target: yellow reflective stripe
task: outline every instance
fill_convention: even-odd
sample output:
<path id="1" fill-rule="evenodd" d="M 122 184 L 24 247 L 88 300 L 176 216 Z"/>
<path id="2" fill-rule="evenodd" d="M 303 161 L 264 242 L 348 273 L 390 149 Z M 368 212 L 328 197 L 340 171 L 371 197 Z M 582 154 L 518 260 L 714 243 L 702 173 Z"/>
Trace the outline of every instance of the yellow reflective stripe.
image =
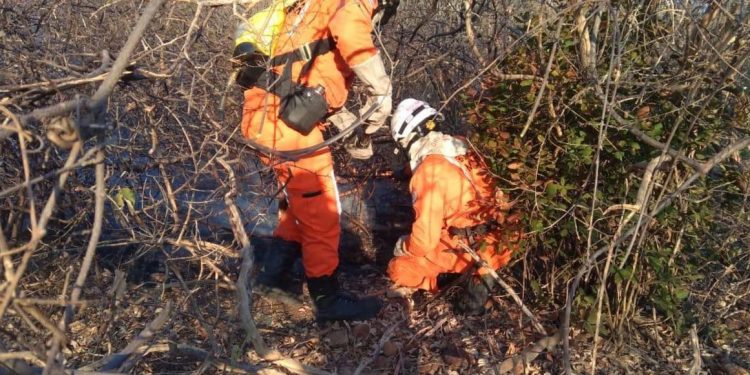
<path id="1" fill-rule="evenodd" d="M 240 34 L 235 40 L 235 46 L 244 43 L 252 43 L 261 53 L 271 56 L 275 48 L 275 44 L 282 29 L 286 18 L 285 8 L 295 2 L 292 0 L 275 1 L 267 8 L 256 13 L 248 19 L 242 27 Z"/>

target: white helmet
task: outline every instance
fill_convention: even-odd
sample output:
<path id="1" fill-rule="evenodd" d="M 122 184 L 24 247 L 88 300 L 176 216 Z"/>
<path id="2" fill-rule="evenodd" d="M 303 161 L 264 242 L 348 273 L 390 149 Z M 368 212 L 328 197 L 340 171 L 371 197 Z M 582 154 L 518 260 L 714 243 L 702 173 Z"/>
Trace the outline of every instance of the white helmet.
<path id="1" fill-rule="evenodd" d="M 424 123 L 437 115 L 437 111 L 425 102 L 411 98 L 409 98 L 400 102 L 393 115 L 391 121 L 391 129 L 392 137 L 405 148 L 417 134 L 424 135 L 423 130 L 418 127 Z"/>

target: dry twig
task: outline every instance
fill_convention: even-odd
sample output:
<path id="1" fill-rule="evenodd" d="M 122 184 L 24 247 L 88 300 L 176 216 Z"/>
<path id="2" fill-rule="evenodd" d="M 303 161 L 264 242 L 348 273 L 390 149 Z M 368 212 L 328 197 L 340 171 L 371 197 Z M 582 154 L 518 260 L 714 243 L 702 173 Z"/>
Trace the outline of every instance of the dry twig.
<path id="1" fill-rule="evenodd" d="M 96 362 L 96 363 L 85 366 L 80 370 L 93 370 L 101 365 L 100 371 L 111 371 L 119 368 L 133 355 L 140 352 L 141 347 L 151 340 L 154 336 L 164 325 L 168 321 L 172 306 L 171 301 L 167 301 L 166 305 L 159 313 L 155 319 L 145 328 L 123 349 L 119 352 Z"/>
<path id="2" fill-rule="evenodd" d="M 564 18 L 560 18 L 557 27 L 554 38 L 555 40 L 552 50 L 551 50 L 549 58 L 542 81 L 533 106 L 525 124 L 520 134 L 521 139 L 525 135 L 534 119 L 538 108 L 546 88 L 553 63 L 555 61 L 557 49 L 558 47 Z"/>
<path id="3" fill-rule="evenodd" d="M 486 269 L 488 272 L 494 279 L 512 298 L 521 309 L 526 316 L 530 319 L 535 329 L 540 333 L 546 335 L 546 331 L 539 321 L 523 302 L 516 292 L 508 284 L 504 282 L 493 268 L 488 264 L 470 247 L 462 242 L 459 242 L 461 248 L 469 254 L 477 264 Z"/>
<path id="4" fill-rule="evenodd" d="M 561 336 L 563 340 L 565 353 L 564 358 L 564 367 L 567 374 L 572 372 L 570 357 L 570 346 L 569 341 L 570 319 L 573 304 L 578 286 L 582 277 L 594 266 L 600 256 L 609 250 L 610 246 L 616 247 L 636 232 L 639 226 L 633 226 L 621 236 L 613 240 L 611 244 L 604 246 L 592 254 L 579 269 L 569 288 L 565 307 L 565 311 L 562 317 L 561 328 Z M 649 223 L 657 215 L 670 205 L 675 198 L 683 193 L 688 189 L 700 178 L 704 176 L 715 166 L 723 162 L 726 158 L 750 145 L 750 137 L 746 137 L 726 147 L 722 150 L 714 155 L 708 162 L 704 163 L 702 168 L 694 173 L 673 192 L 648 214 L 644 218 L 644 223 Z"/>

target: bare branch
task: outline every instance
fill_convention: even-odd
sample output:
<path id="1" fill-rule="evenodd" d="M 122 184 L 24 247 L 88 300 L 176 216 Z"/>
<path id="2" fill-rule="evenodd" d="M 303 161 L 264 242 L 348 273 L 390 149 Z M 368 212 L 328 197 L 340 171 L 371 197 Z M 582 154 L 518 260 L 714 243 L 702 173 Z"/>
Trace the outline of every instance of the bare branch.
<path id="1" fill-rule="evenodd" d="M 100 371 L 109 371 L 117 369 L 132 355 L 138 353 L 140 348 L 154 337 L 154 336 L 168 320 L 172 307 L 171 301 L 167 301 L 166 305 L 159 313 L 155 319 L 149 323 L 147 327 L 142 330 L 126 347 L 119 352 L 97 362 L 98 363 L 103 363 Z"/>
<path id="2" fill-rule="evenodd" d="M 488 272 L 495 280 L 512 298 L 521 309 L 526 316 L 530 319 L 535 329 L 540 333 L 546 335 L 546 331 L 539 321 L 523 302 L 516 292 L 506 283 L 502 279 L 492 267 L 486 262 L 470 247 L 463 242 L 459 242 L 460 247 L 471 256 L 475 262 L 488 271 Z"/>
<path id="3" fill-rule="evenodd" d="M 523 128 L 520 134 L 520 137 L 524 137 L 535 117 L 538 108 L 546 88 L 553 63 L 555 60 L 557 50 L 560 38 L 564 18 L 560 18 L 555 32 L 554 43 L 553 47 L 550 53 L 549 59 L 546 67 L 544 76 L 531 111 Z"/>
<path id="4" fill-rule="evenodd" d="M 64 334 L 67 330 L 68 324 L 72 321 L 74 313 L 74 305 L 78 302 L 91 267 L 102 230 L 104 212 L 105 190 L 105 179 L 104 152 L 99 150 L 96 156 L 95 179 L 96 177 L 95 198 L 94 221 L 87 249 L 82 262 L 79 274 L 72 289 L 70 300 L 70 304 L 66 306 L 63 316 L 58 325 L 59 330 Z M 44 372 L 51 371 L 56 368 L 61 368 L 63 362 L 59 356 L 63 345 L 65 341 L 63 337 L 56 337 L 48 353 L 47 365 Z"/>
<path id="5" fill-rule="evenodd" d="M 564 313 L 562 317 L 561 328 L 561 334 L 565 347 L 569 349 L 570 316 L 577 289 L 581 279 L 594 265 L 600 256 L 608 251 L 610 246 L 615 247 L 619 246 L 624 241 L 635 233 L 639 228 L 639 226 L 633 226 L 621 236 L 613 239 L 612 243 L 602 247 L 591 255 L 580 268 L 572 282 L 568 291 Z M 646 214 L 643 221 L 647 224 L 657 215 L 666 208 L 671 205 L 673 199 L 681 194 L 692 186 L 699 178 L 703 177 L 715 166 L 723 162 L 726 158 L 750 145 L 750 137 L 746 137 L 726 147 L 704 164 L 702 168 L 693 174 L 647 215 Z M 571 370 L 569 360 L 566 364 L 567 371 Z"/>

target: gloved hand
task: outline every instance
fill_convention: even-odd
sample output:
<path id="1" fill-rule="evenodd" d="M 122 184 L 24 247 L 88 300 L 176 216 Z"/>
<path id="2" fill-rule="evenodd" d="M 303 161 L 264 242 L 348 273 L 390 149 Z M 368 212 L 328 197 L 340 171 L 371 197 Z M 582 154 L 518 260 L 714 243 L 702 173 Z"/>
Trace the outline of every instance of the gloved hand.
<path id="1" fill-rule="evenodd" d="M 369 159 L 373 154 L 373 148 L 370 138 L 363 133 L 360 128 L 356 130 L 350 135 L 346 137 L 344 146 L 346 150 L 351 156 L 352 158 L 364 160 Z M 334 125 L 340 132 L 343 131 L 350 126 L 353 122 L 357 120 L 357 116 L 351 113 L 345 106 L 334 114 L 328 117 L 327 121 Z"/>
<path id="2" fill-rule="evenodd" d="M 374 104 L 378 104 L 379 108 L 368 118 L 367 122 L 368 126 L 365 130 L 365 134 L 373 134 L 385 123 L 392 110 L 392 85 L 389 75 L 386 73 L 384 64 L 379 54 L 374 55 L 374 56 L 362 63 L 353 67 L 352 70 L 365 85 L 368 91 L 369 96 L 365 104 L 360 111 L 361 116 Z"/>
<path id="3" fill-rule="evenodd" d="M 403 235 L 398 239 L 394 248 L 394 252 L 393 253 L 395 257 L 411 255 L 405 248 L 406 244 L 407 239 L 408 241 L 409 236 L 407 235 Z"/>
<path id="4" fill-rule="evenodd" d="M 327 121 L 333 125 L 337 128 L 339 132 L 342 132 L 357 120 L 357 116 L 349 111 L 346 107 L 343 107 L 333 114 L 327 117 Z"/>

